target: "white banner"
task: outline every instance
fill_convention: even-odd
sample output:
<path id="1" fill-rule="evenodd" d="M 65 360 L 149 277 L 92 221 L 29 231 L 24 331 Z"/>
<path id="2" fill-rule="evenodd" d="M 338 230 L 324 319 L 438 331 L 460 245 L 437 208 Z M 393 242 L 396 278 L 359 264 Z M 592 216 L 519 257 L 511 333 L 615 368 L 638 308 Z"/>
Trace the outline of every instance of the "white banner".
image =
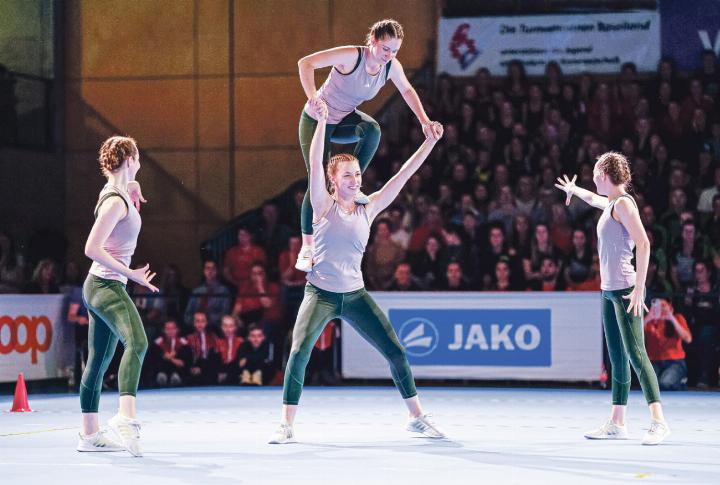
<path id="1" fill-rule="evenodd" d="M 429 293 L 417 292 L 412 293 L 378 292 L 372 295 L 391 323 L 405 349 L 415 377 L 446 379 L 494 379 L 588 381 L 598 380 L 602 362 L 602 332 L 600 292 Z M 347 323 L 343 323 L 342 340 L 342 375 L 347 378 L 390 378 L 387 362 Z"/>
<path id="2" fill-rule="evenodd" d="M 494 75 L 505 75 L 508 62 L 514 59 L 520 59 L 529 75 L 540 75 L 544 73 L 545 64 L 556 60 L 565 74 L 575 74 L 584 72 L 605 73 L 618 73 L 622 64 L 626 62 L 634 62 L 639 71 L 655 71 L 660 57 L 660 16 L 655 10 L 637 12 L 499 17 L 441 18 L 439 24 L 437 72 L 445 72 L 454 76 L 472 76 L 480 67 L 486 67 Z"/>
<path id="3" fill-rule="evenodd" d="M 26 380 L 66 377 L 64 368 L 74 364 L 74 350 L 75 346 L 74 327 L 66 322 L 66 304 L 64 295 L 0 295 L 0 382 L 12 382 L 17 379 L 18 373 L 22 372 Z"/>

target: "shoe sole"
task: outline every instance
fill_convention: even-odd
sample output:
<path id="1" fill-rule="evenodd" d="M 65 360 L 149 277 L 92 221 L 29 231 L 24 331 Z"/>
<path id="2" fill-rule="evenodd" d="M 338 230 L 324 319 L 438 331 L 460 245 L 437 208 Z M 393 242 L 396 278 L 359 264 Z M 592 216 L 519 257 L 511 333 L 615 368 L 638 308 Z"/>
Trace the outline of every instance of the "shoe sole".
<path id="1" fill-rule="evenodd" d="M 583 437 L 589 440 L 627 440 L 631 438 L 627 437 L 593 437 L 585 435 Z"/>
<path id="2" fill-rule="evenodd" d="M 295 439 L 289 439 L 291 440 L 280 441 L 276 440 L 272 440 L 267 443 L 269 444 L 277 445 L 290 444 L 297 443 L 297 440 Z"/>
<path id="3" fill-rule="evenodd" d="M 125 451 L 125 448 L 111 449 L 82 449 L 76 448 L 76 451 L 83 453 L 97 453 L 118 452 Z"/>
<path id="4" fill-rule="evenodd" d="M 429 435 L 422 431 L 417 430 L 410 428 L 406 428 L 406 431 L 418 434 L 423 436 L 424 437 L 432 439 L 445 439 L 448 437 L 445 435 L 438 436 L 430 435 Z"/>

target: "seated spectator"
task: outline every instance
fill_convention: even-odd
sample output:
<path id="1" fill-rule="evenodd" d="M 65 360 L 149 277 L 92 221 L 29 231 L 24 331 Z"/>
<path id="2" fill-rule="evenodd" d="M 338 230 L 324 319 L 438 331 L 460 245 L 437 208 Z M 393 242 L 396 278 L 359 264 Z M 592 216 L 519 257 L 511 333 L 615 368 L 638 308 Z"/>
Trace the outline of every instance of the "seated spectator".
<path id="1" fill-rule="evenodd" d="M 364 273 L 366 285 L 368 290 L 384 290 L 392 283 L 393 271 L 396 265 L 400 262 L 404 260 L 405 252 L 398 244 L 391 240 L 392 227 L 387 219 L 380 219 L 375 223 L 374 239 L 368 246 L 364 260 L 366 268 Z"/>
<path id="2" fill-rule="evenodd" d="M 170 319 L 179 322 L 183 322 L 185 309 L 187 304 L 188 294 L 188 289 L 182 285 L 182 278 L 179 269 L 175 264 L 168 264 L 163 269 L 160 283 L 158 286 L 159 292 L 155 293 L 152 303 L 152 307 L 159 314 L 159 318 L 164 321 Z"/>
<path id="3" fill-rule="evenodd" d="M 444 257 L 442 252 L 442 248 L 438 239 L 434 236 L 429 236 L 425 244 L 425 250 L 421 253 L 413 256 L 411 266 L 414 274 L 426 289 L 434 286 L 436 282 L 442 279 L 442 266 Z"/>
<path id="4" fill-rule="evenodd" d="M 204 280 L 201 285 L 192 290 L 184 315 L 184 321 L 187 327 L 193 326 L 195 312 L 202 312 L 207 316 L 208 324 L 215 328 L 219 328 L 221 318 L 230 312 L 232 301 L 229 289 L 219 281 L 217 264 L 211 260 L 206 260 L 203 266 L 203 274 Z"/>
<path id="5" fill-rule="evenodd" d="M 571 282 L 576 283 L 580 283 L 589 278 L 592 261 L 592 253 L 589 241 L 584 230 L 577 228 L 573 230 L 572 239 L 572 249 L 570 254 L 565 260 L 564 278 L 567 285 L 571 285 Z"/>
<path id="6" fill-rule="evenodd" d="M 419 291 L 423 289 L 421 283 L 412 274 L 410 264 L 402 262 L 396 266 L 393 278 L 386 291 Z"/>
<path id="7" fill-rule="evenodd" d="M 545 223 L 540 223 L 535 226 L 534 235 L 531 243 L 530 256 L 523 260 L 523 267 L 526 281 L 529 286 L 537 290 L 540 289 L 542 278 L 540 271 L 543 258 L 548 257 L 555 261 L 559 260 L 559 255 L 557 251 L 550 240 L 548 227 Z"/>
<path id="8" fill-rule="evenodd" d="M 251 271 L 251 279 L 241 286 L 231 314 L 237 316 L 244 322 L 259 322 L 266 326 L 278 325 L 282 320 L 282 308 L 280 304 L 280 287 L 277 283 L 268 281 L 264 266 L 260 264 L 253 264 Z"/>
<path id="9" fill-rule="evenodd" d="M 659 385 L 661 390 L 682 390 L 686 388 L 687 378 L 687 367 L 685 361 L 685 352 L 683 348 L 683 343 L 690 344 L 692 340 L 692 336 L 685 319 L 680 313 L 675 313 L 667 300 L 661 299 L 653 299 L 649 312 L 644 317 L 645 344 L 647 348 L 647 352 L 657 376 Z"/>
<path id="10" fill-rule="evenodd" d="M 542 259 L 540 272 L 541 278 L 541 284 L 527 288 L 542 291 L 565 291 L 565 281 L 561 274 L 560 266 L 558 262 L 552 258 L 547 256 Z"/>
<path id="11" fill-rule="evenodd" d="M 274 346 L 266 340 L 264 332 L 259 326 L 251 325 L 248 330 L 248 336 L 247 341 L 242 344 L 238 351 L 239 367 L 241 382 L 244 385 L 265 385 L 269 384 L 277 371 L 274 365 Z"/>
<path id="12" fill-rule="evenodd" d="M 694 279 L 693 271 L 695 262 L 699 260 L 706 260 L 709 256 L 709 252 L 702 239 L 697 236 L 697 231 L 694 222 L 686 222 L 682 224 L 681 239 L 670 254 L 671 276 L 674 286 L 679 289 L 684 288 L 693 283 Z"/>
<path id="13" fill-rule="evenodd" d="M 657 297 L 664 297 L 668 298 L 672 293 L 673 289 L 671 284 L 666 278 L 664 273 L 660 269 L 658 262 L 658 259 L 655 254 L 651 254 L 647 270 L 646 285 L 646 298 L 651 300 Z"/>
<path id="14" fill-rule="evenodd" d="M 601 291 L 600 280 L 600 274 L 599 257 L 597 253 L 593 255 L 593 259 L 588 278 L 582 282 L 572 281 L 572 275 L 570 284 L 568 287 L 569 291 Z"/>
<path id="15" fill-rule="evenodd" d="M 718 383 L 718 342 L 720 338 L 720 304 L 719 289 L 717 285 L 713 286 L 709 264 L 703 261 L 697 261 L 695 265 L 695 284 L 689 287 L 686 294 L 685 305 L 688 311 L 688 315 L 691 319 L 694 338 L 693 350 L 694 358 L 694 366 L 697 370 L 697 384 L 698 388 L 716 387 Z"/>
<path id="16" fill-rule="evenodd" d="M 244 342 L 243 338 L 237 335 L 238 326 L 235 317 L 227 315 L 222 318 L 221 322 L 222 338 L 217 341 L 218 352 L 220 355 L 220 363 L 218 373 L 218 384 L 224 384 L 229 385 L 238 383 L 239 369 L 239 364 L 238 353 L 239 349 Z"/>
<path id="17" fill-rule="evenodd" d="M 716 248 L 720 248 L 720 193 L 713 198 L 712 205 L 713 209 L 712 213 L 706 216 L 704 224 L 703 234 L 707 237 L 711 245 Z"/>
<path id="18" fill-rule="evenodd" d="M 73 324 L 74 328 L 75 340 L 74 383 L 69 386 L 75 389 L 79 389 L 79 385 L 83 370 L 84 365 L 87 360 L 88 352 L 89 318 L 88 312 L 85 306 L 82 294 L 82 287 L 74 287 L 70 293 L 68 299 L 67 323 Z"/>
<path id="19" fill-rule="evenodd" d="M 516 291 L 521 290 L 513 282 L 511 265 L 508 257 L 502 257 L 496 262 L 493 278 L 485 287 L 485 291 L 500 291 L 504 292 L 509 291 Z"/>
<path id="20" fill-rule="evenodd" d="M 58 284 L 57 266 L 51 259 L 42 259 L 37 265 L 34 271 L 30 282 L 26 284 L 23 290 L 23 293 L 30 294 L 54 294 L 61 293 Z"/>
<path id="21" fill-rule="evenodd" d="M 281 301 L 286 324 L 293 325 L 291 320 L 296 314 L 303 297 L 306 281 L 307 273 L 296 269 L 295 265 L 301 246 L 301 240 L 299 236 L 291 236 L 288 242 L 288 248 L 280 254 L 278 261 L 278 267 L 280 276 L 281 288 Z"/>
<path id="22" fill-rule="evenodd" d="M 83 281 L 79 266 L 75 261 L 68 261 L 65 265 L 65 270 L 63 276 L 62 284 L 59 284 L 60 292 L 67 295 L 71 294 L 79 289 L 82 291 Z"/>
<path id="23" fill-rule="evenodd" d="M 186 382 L 188 370 L 192 360 L 192 352 L 186 339 L 178 335 L 178 324 L 173 320 L 169 320 L 165 322 L 162 335 L 155 339 L 154 346 L 152 351 L 154 355 L 150 359 L 153 364 L 151 368 L 156 372 L 154 381 L 157 385 L 162 387 L 167 385 L 178 386 Z"/>
<path id="24" fill-rule="evenodd" d="M 442 231 L 443 225 L 440 208 L 434 204 L 429 206 L 426 213 L 422 214 L 423 222 L 414 229 L 408 248 L 411 253 L 419 253 L 425 247 L 426 243 L 431 236 L 439 237 Z"/>
<path id="25" fill-rule="evenodd" d="M 470 286 L 464 278 L 461 266 L 458 262 L 450 262 L 447 266 L 444 280 L 441 283 L 436 289 L 443 291 L 470 291 Z"/>
<path id="26" fill-rule="evenodd" d="M 256 263 L 265 264 L 267 261 L 266 253 L 261 247 L 252 243 L 252 236 L 248 229 L 242 227 L 238 229 L 237 236 L 238 244 L 227 250 L 224 257 L 224 275 L 226 280 L 238 289 L 244 284 L 250 280 L 252 266 Z"/>
<path id="27" fill-rule="evenodd" d="M 192 360 L 190 365 L 189 378 L 189 382 L 196 385 L 209 385 L 217 382 L 217 378 L 219 362 L 218 345 L 218 338 L 214 333 L 207 330 L 208 322 L 207 315 L 201 311 L 196 311 L 193 316 L 193 324 L 195 331 L 187 336 L 187 341 L 192 353 Z"/>
<path id="28" fill-rule="evenodd" d="M 334 362 L 334 353 L 337 336 L 339 336 L 339 320 L 331 320 L 325 327 L 318 338 L 314 346 L 308 368 L 308 374 L 310 382 L 314 384 L 329 385 L 338 385 L 338 379 L 335 373 Z"/>
<path id="29" fill-rule="evenodd" d="M 289 227 L 279 222 L 279 214 L 277 205 L 272 202 L 266 202 L 262 207 L 261 213 L 262 219 L 260 226 L 256 234 L 256 240 L 265 251 L 269 261 L 273 261 L 277 260 L 279 250 L 287 245 L 288 240 L 292 233 Z"/>
<path id="30" fill-rule="evenodd" d="M 703 214 L 709 214 L 713 212 L 713 198 L 719 194 L 720 194 L 720 166 L 715 168 L 713 178 L 714 184 L 710 187 L 703 190 L 700 194 L 697 207 L 697 211 Z"/>
<path id="31" fill-rule="evenodd" d="M 16 252 L 14 243 L 11 237 L 0 230 L 0 294 L 5 293 L 19 293 L 24 286 L 24 277 L 25 269 L 22 262 L 22 257 Z"/>

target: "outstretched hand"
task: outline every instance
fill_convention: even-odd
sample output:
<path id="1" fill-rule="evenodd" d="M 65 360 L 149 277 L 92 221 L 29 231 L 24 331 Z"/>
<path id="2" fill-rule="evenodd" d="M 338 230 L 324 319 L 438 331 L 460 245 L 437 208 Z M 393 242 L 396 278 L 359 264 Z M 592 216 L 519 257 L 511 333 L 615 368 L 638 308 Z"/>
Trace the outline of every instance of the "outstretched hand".
<path id="1" fill-rule="evenodd" d="M 153 292 L 157 292 L 160 290 L 149 282 L 156 276 L 156 273 L 151 272 L 149 269 L 149 264 L 147 264 L 143 267 L 132 270 L 128 278 L 139 284 L 148 288 Z"/>
<path id="2" fill-rule="evenodd" d="M 557 177 L 557 181 L 560 182 L 555 184 L 555 187 L 566 192 L 566 205 L 569 205 L 571 201 L 573 195 L 573 191 L 576 186 L 575 181 L 577 179 L 577 175 L 574 175 L 572 179 L 569 179 L 567 175 L 563 174 L 563 177 Z"/>
<path id="3" fill-rule="evenodd" d="M 647 312 L 650 311 L 644 301 L 644 288 L 638 290 L 637 286 L 633 288 L 630 294 L 623 296 L 623 300 L 624 299 L 630 300 L 627 312 L 634 316 L 642 316 L 643 310 Z"/>

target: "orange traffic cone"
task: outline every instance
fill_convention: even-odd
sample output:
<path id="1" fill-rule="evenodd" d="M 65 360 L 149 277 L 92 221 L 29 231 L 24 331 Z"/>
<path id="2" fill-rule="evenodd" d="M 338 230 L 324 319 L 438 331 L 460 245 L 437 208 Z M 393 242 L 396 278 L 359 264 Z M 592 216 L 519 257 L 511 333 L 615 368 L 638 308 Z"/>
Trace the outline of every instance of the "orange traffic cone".
<path id="1" fill-rule="evenodd" d="M 32 411 L 29 406 L 26 387 L 23 375 L 24 374 L 20 373 L 17 382 L 11 412 L 30 412 Z"/>

